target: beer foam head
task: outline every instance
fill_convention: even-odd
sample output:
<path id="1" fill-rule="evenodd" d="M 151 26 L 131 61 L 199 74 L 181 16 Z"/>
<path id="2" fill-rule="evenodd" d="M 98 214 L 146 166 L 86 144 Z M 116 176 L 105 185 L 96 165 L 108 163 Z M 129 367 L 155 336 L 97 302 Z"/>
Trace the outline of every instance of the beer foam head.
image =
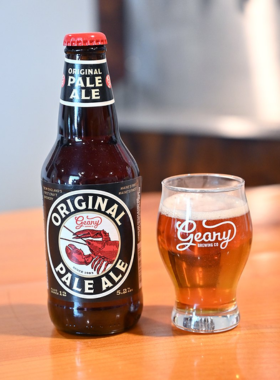
<path id="1" fill-rule="evenodd" d="M 167 216 L 180 219 L 203 220 L 225 219 L 240 216 L 247 213 L 249 211 L 247 203 L 243 200 L 237 197 L 219 193 L 208 194 L 204 193 L 177 193 L 163 200 L 160 206 L 160 212 Z"/>

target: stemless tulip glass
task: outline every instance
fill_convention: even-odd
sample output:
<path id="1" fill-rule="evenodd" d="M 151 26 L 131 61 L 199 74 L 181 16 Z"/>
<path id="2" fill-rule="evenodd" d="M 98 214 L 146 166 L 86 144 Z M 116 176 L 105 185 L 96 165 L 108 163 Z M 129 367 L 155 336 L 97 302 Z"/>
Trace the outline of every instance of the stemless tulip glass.
<path id="1" fill-rule="evenodd" d="M 175 286 L 176 300 L 172 315 L 172 323 L 178 328 L 192 332 L 205 333 L 222 332 L 236 327 L 240 319 L 239 311 L 236 300 L 236 291 L 239 280 L 248 258 L 252 239 L 252 227 L 250 215 L 245 193 L 244 180 L 236 176 L 216 174 L 189 174 L 166 178 L 162 183 L 162 194 L 159 211 L 157 234 L 159 250 L 166 268 Z"/>

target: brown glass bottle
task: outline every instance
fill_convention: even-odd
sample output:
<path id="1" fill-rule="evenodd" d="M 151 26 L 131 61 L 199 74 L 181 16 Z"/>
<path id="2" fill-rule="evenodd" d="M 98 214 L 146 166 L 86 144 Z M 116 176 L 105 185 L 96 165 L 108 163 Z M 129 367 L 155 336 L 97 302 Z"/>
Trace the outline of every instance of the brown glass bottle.
<path id="1" fill-rule="evenodd" d="M 140 242 L 139 223 L 139 210 L 135 202 L 130 201 L 128 190 L 122 192 L 118 190 L 118 194 L 127 193 L 122 196 L 122 204 L 116 202 L 110 209 L 105 207 L 106 201 L 110 200 L 110 186 L 116 184 L 120 190 L 136 187 L 133 181 L 139 181 L 139 169 L 133 157 L 123 143 L 119 133 L 114 100 L 107 101 L 106 94 L 99 97 L 99 90 L 102 86 L 111 89 L 110 77 L 101 72 L 108 70 L 106 61 L 106 37 L 101 33 L 90 34 L 69 35 L 65 37 L 65 56 L 67 62 L 62 85 L 71 87 L 73 105 L 66 101 L 61 101 L 59 112 L 57 139 L 42 168 L 42 180 L 46 231 L 48 279 L 48 306 L 51 320 L 58 329 L 67 332 L 77 334 L 103 335 L 123 332 L 133 326 L 139 320 L 142 310 L 142 290 L 138 280 L 132 279 L 137 287 L 127 286 L 130 277 L 140 274 L 139 253 Z M 125 259 L 116 259 L 112 271 L 104 270 L 103 278 L 100 274 L 79 276 L 81 272 L 93 271 L 95 260 L 108 265 L 108 260 L 114 260 L 116 255 L 109 250 L 106 258 L 106 239 L 100 242 L 101 228 L 89 223 L 102 219 L 114 227 L 125 219 L 124 212 L 119 214 L 119 221 L 116 212 L 125 202 L 132 204 L 130 211 L 138 225 L 138 230 L 135 234 L 134 259 L 130 266 L 128 256 L 132 253 L 125 253 Z M 64 239 L 54 253 L 50 241 L 52 223 L 61 228 L 57 239 Z M 96 298 L 92 299 L 96 291 L 93 286 L 101 279 L 105 290 Z M 67 267 L 65 251 L 73 262 L 74 274 Z M 65 257 L 55 264 L 52 257 L 60 255 L 59 249 Z M 80 298 L 79 293 L 84 285 L 87 298 Z M 127 243 L 120 240 L 120 252 Z M 87 219 L 83 227 L 76 221 Z M 75 235 L 77 231 L 83 231 L 80 239 Z M 75 221 L 77 230 L 68 226 Z M 123 268 L 132 268 L 131 273 L 125 272 Z M 90 248 L 97 243 L 99 248 L 95 250 Z M 92 259 L 92 264 L 85 263 L 87 258 Z M 89 236 L 99 236 L 90 242 Z M 71 199 L 66 197 L 68 193 L 74 194 Z M 102 62 L 102 69 L 95 62 Z M 88 63 L 79 65 L 78 61 L 83 61 Z M 85 209 L 85 203 L 91 210 Z M 88 194 L 83 195 L 83 188 Z M 61 244 L 68 244 L 64 249 Z M 66 193 L 65 198 L 59 196 Z M 69 234 L 62 237 L 63 232 Z M 92 255 L 86 254 L 85 249 Z M 121 235 L 127 233 L 122 230 Z M 97 199 L 101 200 L 98 205 Z"/>

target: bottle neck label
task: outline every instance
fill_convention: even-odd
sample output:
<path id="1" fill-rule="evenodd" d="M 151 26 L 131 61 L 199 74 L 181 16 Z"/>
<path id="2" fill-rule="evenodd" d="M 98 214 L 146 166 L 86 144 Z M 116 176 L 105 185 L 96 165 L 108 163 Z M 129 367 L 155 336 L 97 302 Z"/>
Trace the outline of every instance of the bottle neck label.
<path id="1" fill-rule="evenodd" d="M 141 287 L 140 222 L 140 207 L 141 177 L 131 180 L 112 184 L 94 185 L 82 185 L 76 186 L 60 185 L 42 182 L 43 192 L 46 233 L 48 278 L 50 296 L 67 301 L 73 301 L 77 297 L 84 300 L 83 302 L 95 302 L 117 300 L 137 293 Z"/>
<path id="2" fill-rule="evenodd" d="M 73 60 L 65 58 L 64 73 L 63 72 L 60 103 L 69 106 L 87 107 L 106 106 L 114 103 L 114 99 L 111 82 L 106 59 L 98 60 Z"/>

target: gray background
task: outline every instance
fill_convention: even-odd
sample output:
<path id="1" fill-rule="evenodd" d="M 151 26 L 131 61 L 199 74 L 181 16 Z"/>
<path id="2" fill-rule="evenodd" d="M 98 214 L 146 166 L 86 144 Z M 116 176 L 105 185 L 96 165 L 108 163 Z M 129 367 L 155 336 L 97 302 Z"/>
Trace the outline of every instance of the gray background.
<path id="1" fill-rule="evenodd" d="M 57 121 L 61 81 L 64 61 L 63 40 L 65 34 L 76 32 L 85 32 L 98 29 L 97 9 L 96 2 L 88 0 L 79 1 L 73 0 L 46 1 L 26 0 L 15 0 L 11 1 L 1 1 L 0 19 L 1 51 L 0 71 L 1 75 L 1 109 L 0 190 L 0 211 L 41 206 L 41 196 L 40 173 L 43 162 L 54 143 L 57 130 Z"/>
<path id="2" fill-rule="evenodd" d="M 279 2 L 275 0 L 151 0 L 125 0 L 125 18 L 126 42 L 125 75 L 123 81 L 113 84 L 120 124 L 132 129 L 145 127 L 150 130 L 168 130 L 169 121 L 177 115 L 179 129 L 189 133 L 185 120 L 189 120 L 192 127 L 215 134 L 236 134 L 251 137 L 271 131 L 279 131 L 280 119 L 279 40 Z M 33 0 L 1 1 L 0 21 L 1 43 L 1 89 L 0 212 L 17 209 L 41 206 L 40 170 L 43 162 L 54 142 L 56 134 L 61 80 L 64 57 L 62 42 L 65 34 L 75 32 L 85 32 L 99 30 L 98 13 L 98 3 L 94 0 L 52 0 L 40 2 Z"/>

